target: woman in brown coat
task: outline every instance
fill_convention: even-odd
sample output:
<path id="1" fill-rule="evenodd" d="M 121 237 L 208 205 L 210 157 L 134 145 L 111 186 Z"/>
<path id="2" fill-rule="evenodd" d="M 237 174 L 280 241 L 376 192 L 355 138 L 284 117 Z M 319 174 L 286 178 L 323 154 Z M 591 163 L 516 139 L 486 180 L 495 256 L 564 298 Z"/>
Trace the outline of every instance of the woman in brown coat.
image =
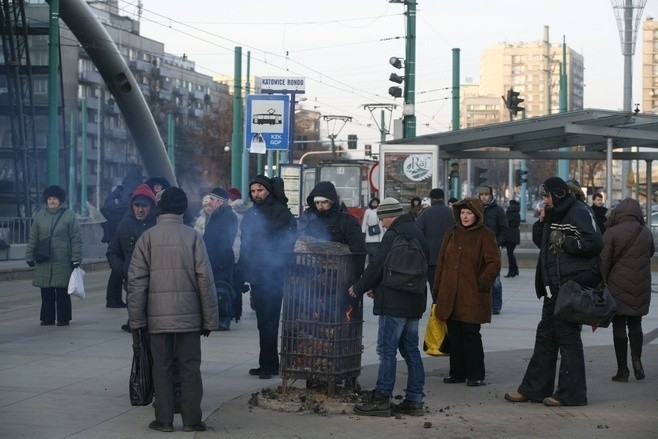
<path id="1" fill-rule="evenodd" d="M 618 367 L 617 374 L 612 377 L 612 381 L 627 382 L 629 377 L 629 370 L 627 364 L 627 348 L 630 340 L 631 359 L 635 377 L 640 381 L 645 375 L 641 361 L 643 335 L 641 323 L 642 316 L 648 314 L 651 295 L 651 273 L 650 260 L 654 253 L 654 243 L 652 233 L 645 225 L 640 204 L 632 198 L 625 198 L 610 213 L 605 225 L 607 230 L 603 236 L 604 246 L 601 256 L 600 270 L 603 278 L 616 301 L 617 311 L 613 321 L 613 340 Z M 628 326 L 628 338 L 626 332 Z"/>
<path id="2" fill-rule="evenodd" d="M 447 230 L 439 255 L 432 294 L 438 306 L 438 318 L 446 320 L 450 343 L 450 375 L 443 379 L 444 383 L 461 383 L 466 382 L 468 386 L 480 386 L 485 385 L 484 355 L 480 330 L 482 324 L 491 322 L 492 285 L 500 270 L 501 262 L 495 235 L 484 224 L 483 203 L 477 198 L 467 198 L 452 205 L 456 225 Z"/>

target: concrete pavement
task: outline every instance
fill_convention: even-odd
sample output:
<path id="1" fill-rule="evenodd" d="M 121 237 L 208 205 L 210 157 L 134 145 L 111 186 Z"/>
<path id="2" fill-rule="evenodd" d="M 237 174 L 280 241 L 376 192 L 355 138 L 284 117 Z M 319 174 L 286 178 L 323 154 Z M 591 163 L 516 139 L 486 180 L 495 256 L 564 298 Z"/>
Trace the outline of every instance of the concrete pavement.
<path id="1" fill-rule="evenodd" d="M 204 395 L 202 407 L 210 430 L 195 437 L 290 438 L 360 437 L 455 437 L 535 437 L 632 438 L 655 437 L 658 430 L 658 345 L 658 303 L 654 297 L 649 315 L 644 318 L 645 350 L 643 357 L 647 378 L 639 383 L 632 378 L 627 385 L 609 381 L 616 369 L 611 329 L 583 330 L 587 371 L 589 405 L 584 407 L 550 408 L 531 403 L 512 404 L 503 400 L 504 392 L 518 386 L 530 356 L 541 306 L 533 291 L 534 269 L 521 269 L 521 276 L 504 280 L 504 304 L 501 316 L 494 316 L 492 324 L 482 326 L 488 386 L 476 388 L 443 384 L 442 379 L 448 372 L 448 358 L 424 357 L 426 369 L 426 415 L 422 417 L 363 418 L 350 413 L 331 415 L 282 413 L 248 405 L 251 394 L 265 387 L 279 385 L 281 380 L 260 380 L 247 374 L 248 369 L 257 365 L 258 343 L 255 316 L 245 301 L 243 319 L 228 332 L 217 332 L 202 340 Z M 131 407 L 128 396 L 128 381 L 132 352 L 130 336 L 119 329 L 126 319 L 126 310 L 104 308 L 105 287 L 109 272 L 96 263 L 97 270 L 89 269 L 85 281 L 88 297 L 84 302 L 74 298 L 73 319 L 69 327 L 39 327 L 40 292 L 27 280 L 0 281 L 0 438 L 154 438 L 164 435 L 146 428 L 153 417 L 152 407 Z M 372 301 L 366 298 L 362 363 L 364 367 L 359 382 L 366 389 L 374 388 L 376 376 L 376 319 L 372 314 Z M 396 394 L 402 394 L 407 369 L 403 362 L 398 367 Z M 180 416 L 175 416 L 175 431 L 167 437 L 193 437 L 194 433 L 182 433 Z M 5 266 L 5 271 L 21 268 Z"/>

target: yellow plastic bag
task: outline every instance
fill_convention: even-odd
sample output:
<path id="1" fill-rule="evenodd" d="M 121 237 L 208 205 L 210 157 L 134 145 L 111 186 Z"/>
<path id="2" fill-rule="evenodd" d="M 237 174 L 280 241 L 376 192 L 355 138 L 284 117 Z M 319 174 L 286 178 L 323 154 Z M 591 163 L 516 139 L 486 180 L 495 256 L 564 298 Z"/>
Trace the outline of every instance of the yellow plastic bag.
<path id="1" fill-rule="evenodd" d="M 423 347 L 423 351 L 428 355 L 433 356 L 444 356 L 449 354 L 449 346 L 447 334 L 447 329 L 445 321 L 439 320 L 436 315 L 437 309 L 437 305 L 433 303 L 425 332 Z"/>

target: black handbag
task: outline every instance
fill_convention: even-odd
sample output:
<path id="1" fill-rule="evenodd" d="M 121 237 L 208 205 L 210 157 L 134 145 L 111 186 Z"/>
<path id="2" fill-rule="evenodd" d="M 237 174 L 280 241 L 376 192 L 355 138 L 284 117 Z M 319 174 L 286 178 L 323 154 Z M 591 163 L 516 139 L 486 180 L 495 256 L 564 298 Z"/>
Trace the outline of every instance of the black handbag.
<path id="1" fill-rule="evenodd" d="M 154 389 L 152 375 L 152 359 L 149 347 L 146 339 L 146 335 L 145 331 L 140 329 L 133 336 L 133 358 L 129 383 L 129 389 L 130 401 L 132 406 L 144 406 L 148 405 L 152 402 L 154 394 Z"/>
<path id="2" fill-rule="evenodd" d="M 35 247 L 34 254 L 34 261 L 37 263 L 41 263 L 46 262 L 50 259 L 51 255 L 51 237 L 53 232 L 63 213 L 62 211 L 59 215 L 51 228 L 50 232 L 47 238 L 38 241 Z"/>
<path id="3" fill-rule="evenodd" d="M 377 225 L 369 226 L 368 227 L 368 235 L 371 236 L 375 236 L 380 234 L 381 233 L 381 229 L 378 223 Z"/>
<path id="4" fill-rule="evenodd" d="M 597 326 L 598 327 L 608 327 L 612 321 L 616 310 L 616 304 L 614 299 L 608 289 L 607 284 L 600 289 L 583 286 L 572 280 L 569 280 L 561 285 L 559 291 L 556 301 L 554 313 L 555 316 L 574 323 Z"/>

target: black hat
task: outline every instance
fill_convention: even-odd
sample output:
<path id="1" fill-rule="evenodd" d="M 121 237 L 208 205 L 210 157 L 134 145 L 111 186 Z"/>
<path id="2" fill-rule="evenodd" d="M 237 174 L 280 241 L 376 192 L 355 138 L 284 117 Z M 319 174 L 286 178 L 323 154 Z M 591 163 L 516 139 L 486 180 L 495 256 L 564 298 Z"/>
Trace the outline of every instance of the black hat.
<path id="1" fill-rule="evenodd" d="M 435 188 L 430 191 L 429 196 L 432 199 L 444 199 L 445 195 L 444 191 L 442 189 L 438 188 Z"/>
<path id="2" fill-rule="evenodd" d="M 155 184 L 159 185 L 164 189 L 171 187 L 171 185 L 167 179 L 163 177 L 151 177 L 146 180 L 145 184 L 147 184 L 155 193 Z"/>
<path id="3" fill-rule="evenodd" d="M 43 194 L 43 198 L 44 204 L 49 197 L 55 197 L 59 199 L 60 203 L 65 203 L 67 195 L 65 190 L 61 187 L 57 185 L 52 185 L 45 188 Z"/>
<path id="4" fill-rule="evenodd" d="M 555 176 L 556 177 L 551 177 L 545 180 L 543 184 L 539 188 L 539 195 L 546 196 L 550 194 L 553 201 L 553 205 L 557 206 L 568 196 L 570 192 L 567 184 L 564 180 L 559 177 Z"/>
<path id="5" fill-rule="evenodd" d="M 213 188 L 209 194 L 210 197 L 218 199 L 224 202 L 228 202 L 229 200 L 228 192 L 225 189 L 218 187 L 214 188 Z"/>
<path id="6" fill-rule="evenodd" d="M 254 184 L 257 183 L 261 184 L 263 186 L 271 193 L 273 192 L 272 182 L 271 179 L 264 175 L 261 174 L 256 176 L 249 182 L 249 187 Z"/>
<path id="7" fill-rule="evenodd" d="M 163 191 L 159 201 L 158 202 L 158 207 L 161 214 L 168 214 L 166 213 L 181 215 L 187 210 L 188 204 L 188 200 L 186 194 L 181 188 L 175 187 L 169 187 Z"/>

